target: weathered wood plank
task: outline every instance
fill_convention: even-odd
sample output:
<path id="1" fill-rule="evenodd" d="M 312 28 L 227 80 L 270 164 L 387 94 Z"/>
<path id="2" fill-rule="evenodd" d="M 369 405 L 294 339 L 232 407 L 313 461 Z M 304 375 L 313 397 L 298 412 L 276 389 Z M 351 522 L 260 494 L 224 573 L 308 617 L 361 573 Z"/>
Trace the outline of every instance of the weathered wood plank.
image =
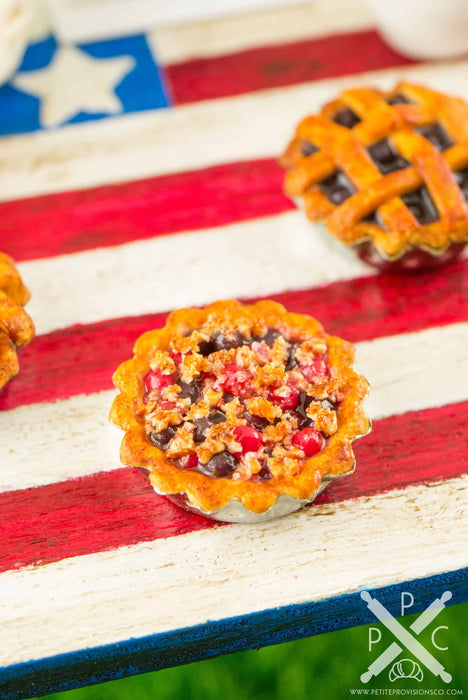
<path id="1" fill-rule="evenodd" d="M 110 472 L 101 472 L 79 479 L 31 489 L 0 494 L 0 510 L 3 514 L 0 529 L 0 571 L 73 557 L 219 526 L 219 524 L 185 512 L 154 493 L 148 480 L 138 472 L 130 469 L 117 469 Z M 379 494 L 417 484 L 443 481 L 468 472 L 468 458 L 465 447 L 468 442 L 468 426 L 464 420 L 468 407 L 467 402 L 388 418 L 374 422 L 372 435 L 355 447 L 357 467 L 354 476 L 339 481 L 317 499 L 317 504 L 336 504 L 348 499 Z M 63 464 L 66 470 L 77 468 Z M 26 531 L 20 525 L 27 521 Z M 447 443 L 446 435 L 453 436 Z"/>
<path id="2" fill-rule="evenodd" d="M 438 270 L 415 277 L 379 275 L 336 282 L 322 287 L 276 294 L 269 297 L 283 304 L 291 311 L 312 315 L 320 319 L 329 334 L 341 335 L 351 342 L 374 339 L 386 335 L 412 332 L 435 326 L 468 321 L 468 260 L 465 259 L 450 266 L 442 277 Z M 111 377 L 116 367 L 131 355 L 134 342 L 141 333 L 164 325 L 167 315 L 163 313 L 107 320 L 82 326 L 74 326 L 40 336 L 21 352 L 22 372 L 0 395 L 0 411 L 31 403 L 63 399 L 78 394 L 95 392 L 112 388 Z"/>
<path id="3" fill-rule="evenodd" d="M 319 601 L 288 606 L 231 618 L 217 622 L 210 621 L 200 626 L 180 629 L 164 634 L 151 635 L 141 639 L 132 639 L 112 645 L 59 655 L 35 662 L 16 665 L 1 673 L 0 687 L 6 700 L 19 700 L 24 697 L 24 689 L 28 688 L 37 695 L 105 681 L 205 659 L 220 655 L 284 642 L 352 626 L 374 622 L 358 592 Z M 394 615 L 398 615 L 402 592 L 410 592 L 416 600 L 412 611 L 416 613 L 423 611 L 441 591 L 450 590 L 452 597 L 450 604 L 466 602 L 466 584 L 467 570 L 463 569 L 429 577 L 417 579 L 379 588 L 377 592 L 378 598 Z"/>
<path id="4" fill-rule="evenodd" d="M 336 240 L 310 224 L 299 211 L 277 216 L 251 220 L 241 223 L 171 236 L 161 236 L 153 239 L 22 263 L 18 267 L 32 295 L 27 309 L 34 319 L 38 335 L 78 323 L 88 323 L 110 318 L 165 311 L 169 308 L 199 305 L 221 298 L 263 296 L 289 289 L 298 289 L 363 275 L 369 276 L 373 271 Z"/>
<path id="5" fill-rule="evenodd" d="M 429 83 L 434 88 L 468 98 L 468 87 L 466 81 L 467 60 L 452 64 L 425 65 L 365 73 L 359 75 L 308 83 L 182 106 L 174 110 L 160 110 L 117 116 L 108 120 L 69 125 L 58 130 L 3 139 L 0 157 L 0 200 L 7 200 L 47 193 L 72 190 L 184 171 L 235 161 L 279 156 L 298 122 L 306 113 L 316 111 L 345 87 L 355 86 L 357 82 L 374 84 L 390 89 L 399 78 Z"/>
<path id="6" fill-rule="evenodd" d="M 374 29 L 328 36 L 275 46 L 259 47 L 214 58 L 198 59 L 166 66 L 166 72 L 173 100 L 177 105 L 224 97 L 311 81 L 317 81 L 374 70 L 379 70 L 407 65 L 414 62 L 393 51 Z"/>
<path id="7" fill-rule="evenodd" d="M 9 429 L 0 433 L 0 449 L 3 453 L 1 481 L 1 490 L 12 490 L 28 486 L 34 486 L 119 467 L 118 455 L 121 431 L 109 424 L 107 418 L 114 392 L 110 390 L 97 394 L 79 395 L 53 403 L 38 403 L 20 407 L 0 414 L 0 419 Z M 420 410 L 468 400 L 468 386 L 464 379 L 468 374 L 468 359 L 466 355 L 468 323 L 435 328 L 415 333 L 386 337 L 357 344 L 357 364 L 370 380 L 372 389 L 367 402 L 367 411 L 374 420 L 414 410 Z M 435 384 L 429 379 L 434 376 L 438 377 Z M 30 454 L 34 445 L 34 459 Z"/>
<path id="8" fill-rule="evenodd" d="M 322 600 L 369 587 L 376 588 L 456 570 L 466 563 L 466 552 L 461 551 L 460 542 L 466 522 L 463 518 L 467 492 L 467 479 L 458 478 L 431 486 L 412 486 L 400 491 L 307 509 L 280 520 L 255 526 L 228 525 L 99 553 L 81 556 L 28 570 L 4 572 L 0 576 L 0 594 L 2 602 L 2 621 L 0 632 L 4 666 L 159 633 L 284 606 Z"/>
<path id="9" fill-rule="evenodd" d="M 275 45 L 307 38 L 312 38 L 370 28 L 374 22 L 366 5 L 359 0 L 329 0 L 325 3 L 319 2 L 295 5 L 291 7 L 276 7 L 274 12 L 255 11 L 252 6 L 248 14 L 219 17 L 193 23 L 178 24 L 157 28 L 149 36 L 149 40 L 159 61 L 165 64 L 177 63 L 195 58 L 217 56 L 236 51 L 242 51 L 260 46 Z"/>
<path id="10" fill-rule="evenodd" d="M 352 31 L 361 25 L 345 25 L 345 13 L 326 18 L 325 10 L 311 41 L 301 43 L 308 61 L 319 47 L 320 65 L 291 64 L 296 48 L 279 43 L 296 40 L 305 27 L 269 27 L 269 48 L 259 49 L 259 18 L 243 18 L 246 35 L 224 46 L 222 58 L 192 63 L 188 52 L 203 41 L 206 56 L 217 55 L 228 25 L 207 42 L 187 28 L 166 33 L 165 61 L 180 64 L 171 69 L 180 101 L 213 99 L 171 110 L 130 115 L 2 141 L 0 160 L 0 200 L 16 199 L 0 206 L 2 246 L 11 243 L 34 297 L 29 307 L 40 334 L 23 356 L 23 373 L 2 396 L 0 446 L 2 473 L 0 504 L 5 534 L 0 544 L 4 570 L 0 577 L 0 644 L 3 651 L 0 692 L 11 697 L 115 677 L 367 621 L 367 610 L 355 593 L 363 588 L 379 588 L 384 599 L 401 588 L 417 591 L 420 606 L 442 585 L 454 591 L 454 603 L 466 598 L 466 552 L 459 546 L 466 526 L 466 470 L 467 332 L 466 259 L 437 273 L 401 280 L 378 277 L 330 237 L 321 237 L 280 193 L 281 173 L 275 162 L 298 119 L 358 80 L 390 86 L 400 77 L 427 82 L 437 88 L 467 97 L 466 62 L 367 72 L 343 78 L 337 47 L 357 37 L 322 39 L 327 21 Z M 358 471 L 323 494 L 316 505 L 282 520 L 258 526 L 219 526 L 181 511 L 153 493 L 144 477 L 119 465 L 120 431 L 107 423 L 112 369 L 129 353 L 133 339 L 150 325 L 162 325 L 167 309 L 233 295 L 245 297 L 272 294 L 292 309 L 318 316 L 328 329 L 357 341 L 357 365 L 373 384 L 368 407 L 375 424 L 373 434 L 356 444 Z M 392 65 L 400 59 L 384 51 L 372 31 L 359 34 L 378 54 L 372 66 Z M 328 78 L 315 83 L 263 90 L 314 77 Z M 358 51 L 353 70 L 368 68 Z M 248 90 L 254 94 L 217 99 L 222 95 Z M 184 49 L 174 48 L 179 35 L 188 38 Z M 203 67 L 199 85 L 190 84 Z M 321 54 L 333 44 L 332 58 Z M 284 64 L 270 71 L 277 58 Z"/>

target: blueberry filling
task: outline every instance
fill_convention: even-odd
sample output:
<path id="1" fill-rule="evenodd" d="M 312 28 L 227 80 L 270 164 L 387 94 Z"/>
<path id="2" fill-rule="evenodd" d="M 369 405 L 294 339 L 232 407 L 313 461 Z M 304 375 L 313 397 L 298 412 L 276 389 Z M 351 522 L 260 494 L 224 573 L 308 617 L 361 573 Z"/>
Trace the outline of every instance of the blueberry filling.
<path id="1" fill-rule="evenodd" d="M 396 94 L 387 100 L 388 104 L 392 105 L 401 104 L 410 104 L 411 102 L 408 98 L 401 94 Z"/>
<path id="2" fill-rule="evenodd" d="M 380 228 L 384 228 L 384 226 L 381 220 L 381 218 L 377 210 L 375 210 L 365 217 L 362 221 L 365 223 L 376 225 L 382 227 Z"/>
<path id="3" fill-rule="evenodd" d="M 242 345 L 247 343 L 247 341 L 242 335 L 242 334 L 236 331 L 230 339 L 225 334 L 219 333 L 214 336 L 209 340 L 201 341 L 198 346 L 199 353 L 206 357 L 214 352 L 222 350 L 227 350 L 239 347 Z"/>
<path id="4" fill-rule="evenodd" d="M 343 108 L 334 115 L 332 119 L 334 122 L 346 128 L 351 129 L 358 124 L 361 120 L 351 109 L 347 108 Z"/>
<path id="5" fill-rule="evenodd" d="M 291 450 L 291 435 L 293 447 L 299 445 L 307 457 L 323 447 L 325 433 L 313 429 L 316 421 L 307 415 L 307 408 L 314 399 L 295 386 L 298 379 L 281 377 L 279 384 L 260 383 L 260 394 L 256 394 L 255 363 L 267 373 L 258 375 L 268 377 L 278 361 L 278 353 L 267 352 L 266 348 L 254 347 L 242 359 L 246 364 L 237 364 L 234 357 L 225 358 L 221 355 L 201 365 L 205 368 L 190 381 L 182 381 L 178 373 L 178 352 L 170 355 L 176 363 L 176 370 L 170 377 L 175 389 L 178 385 L 180 390 L 175 399 L 169 391 L 167 397 L 164 393 L 171 384 L 159 380 L 167 376 L 160 370 L 150 370 L 152 382 L 146 381 L 147 391 L 160 391 L 161 409 L 179 415 L 177 426 L 171 425 L 160 431 L 153 429 L 149 436 L 151 443 L 160 449 L 173 451 L 170 461 L 182 470 L 195 470 L 214 478 L 229 478 L 238 470 L 242 478 L 248 478 L 258 482 L 274 478 L 270 469 L 282 459 L 272 453 L 285 428 L 290 438 L 282 447 Z M 318 358 L 311 357 L 312 364 L 303 366 L 304 358 L 295 356 L 301 343 L 290 340 L 273 327 L 267 327 L 263 334 L 247 340 L 238 330 L 229 336 L 219 332 L 198 344 L 198 354 L 206 358 L 213 353 L 233 350 L 257 342 L 273 348 L 277 339 L 282 337 L 287 354 L 279 360 L 282 371 L 288 372 L 296 367 L 305 377 L 320 371 L 314 366 Z M 206 406 L 205 401 L 214 399 L 210 413 L 194 420 L 192 408 L 177 400 L 188 398 L 192 407 L 201 402 L 202 390 L 204 398 L 200 405 Z M 251 412 L 248 400 L 260 398 L 256 408 L 267 411 L 268 418 Z M 316 447 L 311 443 L 310 430 L 319 436 Z M 177 431 L 187 423 L 192 430 Z M 230 410 L 225 406 L 232 401 L 238 402 Z M 287 415 L 296 421 L 288 427 Z M 218 367 L 221 361 L 221 373 L 208 367 Z M 214 453 L 220 446 L 224 445 L 222 453 Z M 272 429 L 281 423 L 278 434 Z M 220 430 L 208 431 L 219 424 Z M 252 457 L 244 460 L 244 455 L 249 453 Z M 319 357 L 322 363 L 327 362 L 325 358 Z M 177 447 L 173 440 L 177 436 Z M 294 442 L 299 435 L 299 442 Z"/>
<path id="6" fill-rule="evenodd" d="M 291 345 L 288 349 L 288 358 L 285 367 L 285 371 L 289 371 L 293 369 L 293 368 L 297 366 L 297 361 L 295 355 L 295 345 Z"/>
<path id="7" fill-rule="evenodd" d="M 307 415 L 306 410 L 313 400 L 312 397 L 308 396 L 305 392 L 301 392 L 299 396 L 299 401 L 298 405 L 295 410 L 290 412 L 290 415 L 295 418 L 297 422 L 298 430 L 301 430 L 305 428 L 310 427 L 314 425 L 314 420 Z"/>
<path id="8" fill-rule="evenodd" d="M 181 388 L 181 392 L 178 394 L 178 398 L 189 398 L 192 404 L 198 401 L 200 394 L 200 388 L 199 384 L 195 381 L 191 383 L 187 383 L 180 381 L 179 384 Z"/>
<path id="9" fill-rule="evenodd" d="M 253 341 L 245 338 L 241 333 L 237 331 L 229 338 L 223 334 L 219 333 L 212 337 L 210 340 L 202 341 L 198 344 L 198 352 L 205 357 L 217 351 L 234 349 L 242 346 L 243 345 L 249 345 L 254 341 L 258 342 L 262 341 L 266 343 L 269 347 L 273 347 L 275 339 L 282 335 L 276 330 L 270 327 L 264 336 L 253 338 Z"/>
<path id="10" fill-rule="evenodd" d="M 226 417 L 224 413 L 221 411 L 217 410 L 213 412 L 209 415 L 209 417 L 210 423 L 214 424 L 218 424 L 226 421 Z"/>
<path id="11" fill-rule="evenodd" d="M 301 139 L 301 143 L 300 146 L 301 152 L 304 157 L 307 157 L 316 153 L 319 149 L 306 139 Z"/>
<path id="12" fill-rule="evenodd" d="M 313 400 L 311 396 L 307 395 L 304 391 L 300 393 L 299 400 L 298 408 L 297 410 L 304 413 L 305 414 L 306 409 L 309 407 Z"/>
<path id="13" fill-rule="evenodd" d="M 391 141 L 387 139 L 382 139 L 368 148 L 368 152 L 372 159 L 378 167 L 381 173 L 386 174 L 409 166 L 411 164 L 400 156 L 394 147 Z"/>
<path id="14" fill-rule="evenodd" d="M 265 428 L 270 424 L 266 418 L 249 413 L 251 412 L 247 412 L 244 416 L 250 425 L 251 425 L 256 429 L 261 431 Z"/>
<path id="15" fill-rule="evenodd" d="M 466 169 L 460 171 L 454 172 L 455 178 L 466 201 L 468 202 L 468 168 L 464 168 Z"/>
<path id="16" fill-rule="evenodd" d="M 309 407 L 313 400 L 312 397 L 308 396 L 305 392 L 301 392 L 299 398 L 299 403 L 296 410 L 293 414 L 296 418 L 298 422 L 298 429 L 301 430 L 307 427 L 313 426 L 314 422 L 307 414 L 306 410 Z"/>
<path id="17" fill-rule="evenodd" d="M 216 350 L 214 341 L 215 340 L 212 339 L 208 340 L 199 342 L 198 347 L 198 351 L 201 355 L 205 357 L 211 354 Z"/>
<path id="18" fill-rule="evenodd" d="M 197 444 L 201 443 L 205 438 L 205 433 L 212 425 L 221 423 L 226 421 L 226 415 L 221 411 L 214 411 L 207 417 L 203 417 L 196 420 L 194 422 L 195 427 L 193 436 L 194 438 L 194 442 Z"/>
<path id="19" fill-rule="evenodd" d="M 258 474 L 258 478 L 259 477 L 261 481 L 266 481 L 270 480 L 274 477 L 273 476 L 267 466 L 262 467 L 262 468 Z"/>
<path id="20" fill-rule="evenodd" d="M 422 225 L 428 224 L 438 220 L 438 212 L 427 188 L 425 187 L 420 188 L 420 189 L 402 196 L 401 198 L 418 222 Z"/>
<path id="21" fill-rule="evenodd" d="M 170 425 L 169 427 L 159 432 L 153 431 L 150 436 L 150 439 L 153 444 L 160 449 L 166 449 L 176 433 L 176 428 Z"/>
<path id="22" fill-rule="evenodd" d="M 232 335 L 232 338 L 228 338 L 224 335 L 220 333 L 214 337 L 214 341 L 215 351 L 223 350 L 227 350 L 239 347 L 247 343 L 246 339 L 242 335 L 242 334 L 237 331 Z"/>
<path id="23" fill-rule="evenodd" d="M 318 184 L 318 186 L 332 203 L 338 206 L 351 196 L 356 191 L 354 186 L 347 176 L 341 171 L 337 171 L 329 177 Z"/>
<path id="24" fill-rule="evenodd" d="M 235 457 L 230 452 L 224 451 L 223 452 L 216 454 L 205 464 L 200 464 L 198 468 L 200 472 L 208 476 L 218 478 L 229 478 L 237 468 L 237 463 Z"/>
<path id="25" fill-rule="evenodd" d="M 294 412 L 291 414 L 297 421 L 298 429 L 301 430 L 305 428 L 310 427 L 314 425 L 314 421 L 310 417 L 303 413 L 298 412 Z"/>
<path id="26" fill-rule="evenodd" d="M 193 434 L 194 443 L 197 444 L 201 443 L 205 438 L 205 434 L 208 429 L 211 425 L 209 419 L 205 416 L 194 421 L 195 428 Z"/>
<path id="27" fill-rule="evenodd" d="M 260 338 L 258 338 L 258 341 L 262 341 L 266 343 L 269 347 L 273 347 L 274 343 L 275 340 L 281 335 L 277 330 L 273 329 L 270 328 L 265 335 Z"/>
<path id="28" fill-rule="evenodd" d="M 438 122 L 414 129 L 418 132 L 433 144 L 438 150 L 442 152 L 453 145 L 453 142 L 447 133 Z"/>

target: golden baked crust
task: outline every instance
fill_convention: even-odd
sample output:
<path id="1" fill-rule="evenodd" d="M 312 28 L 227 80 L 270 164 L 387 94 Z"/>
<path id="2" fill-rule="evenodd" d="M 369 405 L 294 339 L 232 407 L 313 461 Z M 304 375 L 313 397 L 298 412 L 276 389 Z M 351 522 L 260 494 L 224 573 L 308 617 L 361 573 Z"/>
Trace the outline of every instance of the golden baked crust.
<path id="1" fill-rule="evenodd" d="M 148 469 L 150 479 L 157 491 L 164 494 L 185 494 L 190 504 L 206 512 L 216 511 L 233 499 L 238 499 L 246 509 L 255 513 L 262 513 L 268 510 L 282 493 L 298 499 L 308 499 L 316 493 L 324 475 L 338 476 L 351 473 L 355 465 L 351 442 L 368 432 L 370 423 L 361 406 L 368 390 L 368 382 L 352 369 L 354 354 L 352 346 L 344 340 L 327 335 L 318 321 L 308 316 L 287 312 L 283 306 L 271 301 L 262 301 L 248 306 L 236 301 L 220 301 L 201 309 L 183 309 L 171 313 L 164 328 L 145 333 L 137 341 L 134 348 L 134 357 L 121 365 L 114 374 L 113 381 L 120 392 L 113 402 L 110 417 L 112 421 L 126 431 L 121 448 L 121 459 L 126 465 Z M 195 470 L 181 469 L 168 459 L 164 451 L 153 444 L 148 435 L 147 414 L 152 409 L 145 394 L 144 379 L 151 367 L 161 364 L 164 352 L 190 343 L 190 334 L 198 329 L 205 333 L 222 332 L 230 335 L 238 329 L 245 334 L 263 332 L 268 328 L 272 328 L 299 343 L 315 342 L 327 352 L 332 375 L 317 387 L 316 396 L 339 395 L 340 401 L 337 411 L 337 425 L 327 431 L 332 433 L 321 452 L 309 459 L 305 459 L 298 475 L 285 475 L 262 482 L 246 479 L 214 478 Z M 258 414 L 269 411 L 268 401 L 255 403 Z M 232 411 L 234 422 L 236 401 L 232 400 L 228 405 Z M 163 369 L 169 373 L 173 369 L 166 364 Z M 280 351 L 275 344 L 272 354 Z M 220 430 L 225 423 L 213 427 Z M 275 426 L 266 429 L 275 430 Z"/>
<path id="2" fill-rule="evenodd" d="M 450 244 L 460 244 L 468 241 L 467 173 L 459 173 L 468 167 L 468 104 L 460 99 L 448 96 L 425 87 L 408 83 L 399 83 L 390 93 L 368 88 L 346 90 L 334 101 L 324 106 L 319 114 L 306 117 L 299 125 L 280 162 L 288 171 L 285 178 L 285 192 L 295 198 L 302 198 L 307 216 L 312 220 L 325 219 L 329 232 L 349 246 L 371 240 L 384 259 L 397 259 L 413 245 L 436 255 L 442 254 Z M 343 201 L 334 203 L 324 192 L 323 182 L 338 172 L 347 179 L 354 193 Z M 422 187 L 433 215 L 424 223 L 402 198 L 409 193 L 419 193 Z M 388 144 L 394 156 L 393 166 L 388 172 L 372 155 L 372 145 L 389 157 Z M 348 127 L 336 122 L 344 112 L 348 119 Z M 357 118 L 350 121 L 350 114 Z"/>
<path id="3" fill-rule="evenodd" d="M 17 355 L 17 348 L 26 344 L 34 337 L 35 331 L 33 322 L 23 308 L 30 296 L 28 291 L 24 285 L 12 259 L 4 253 L 0 252 L 0 389 L 13 377 L 18 373 L 19 367 Z"/>

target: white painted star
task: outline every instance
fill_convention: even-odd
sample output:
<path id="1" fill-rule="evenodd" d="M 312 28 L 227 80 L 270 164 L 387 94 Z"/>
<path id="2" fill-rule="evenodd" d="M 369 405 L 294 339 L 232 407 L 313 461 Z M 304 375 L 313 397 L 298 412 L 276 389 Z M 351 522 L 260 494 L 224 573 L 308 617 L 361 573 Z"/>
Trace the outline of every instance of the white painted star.
<path id="1" fill-rule="evenodd" d="M 40 123 L 46 127 L 53 127 L 67 121 L 81 111 L 92 113 L 117 113 L 122 111 L 122 104 L 115 94 L 114 89 L 135 65 L 134 59 L 128 56 L 106 59 L 96 59 L 78 49 L 68 46 L 61 46 L 57 50 L 52 61 L 46 68 L 30 72 L 19 73 L 12 82 L 19 89 L 39 97 L 41 101 L 40 112 Z"/>

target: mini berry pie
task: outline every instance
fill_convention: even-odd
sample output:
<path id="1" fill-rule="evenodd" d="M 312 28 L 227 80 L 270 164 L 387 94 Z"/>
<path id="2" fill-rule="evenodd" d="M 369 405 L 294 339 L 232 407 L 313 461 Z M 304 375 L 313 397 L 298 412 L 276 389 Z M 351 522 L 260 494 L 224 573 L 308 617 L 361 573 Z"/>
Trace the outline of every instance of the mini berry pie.
<path id="1" fill-rule="evenodd" d="M 0 252 L 0 389 L 13 377 L 18 373 L 19 369 L 17 354 L 17 348 L 26 344 L 34 337 L 35 330 L 32 320 L 23 308 L 29 298 L 29 293 L 24 285 L 12 259 L 7 255 Z"/>
<path id="2" fill-rule="evenodd" d="M 136 342 L 133 358 L 123 363 L 114 374 L 114 382 L 120 392 L 112 404 L 111 420 L 126 431 L 121 447 L 121 459 L 126 464 L 146 471 L 155 490 L 191 511 L 219 520 L 228 521 L 257 522 L 293 512 L 312 500 L 333 478 L 352 473 L 355 463 L 351 443 L 370 430 L 370 422 L 361 408 L 368 391 L 368 382 L 352 369 L 353 347 L 346 341 L 327 335 L 318 321 L 311 317 L 287 312 L 280 304 L 266 300 L 247 306 L 235 301 L 221 301 L 202 309 L 184 309 L 171 313 L 164 329 L 146 332 Z"/>
<path id="3" fill-rule="evenodd" d="M 468 104 L 462 100 L 413 84 L 401 83 L 390 92 L 363 88 L 344 91 L 336 100 L 324 106 L 320 114 L 306 117 L 298 126 L 294 137 L 281 158 L 281 163 L 286 169 L 285 192 L 302 203 L 309 220 L 325 220 L 329 232 L 344 243 L 355 248 L 362 259 L 381 269 L 415 270 L 435 266 L 459 257 L 468 239 Z"/>

